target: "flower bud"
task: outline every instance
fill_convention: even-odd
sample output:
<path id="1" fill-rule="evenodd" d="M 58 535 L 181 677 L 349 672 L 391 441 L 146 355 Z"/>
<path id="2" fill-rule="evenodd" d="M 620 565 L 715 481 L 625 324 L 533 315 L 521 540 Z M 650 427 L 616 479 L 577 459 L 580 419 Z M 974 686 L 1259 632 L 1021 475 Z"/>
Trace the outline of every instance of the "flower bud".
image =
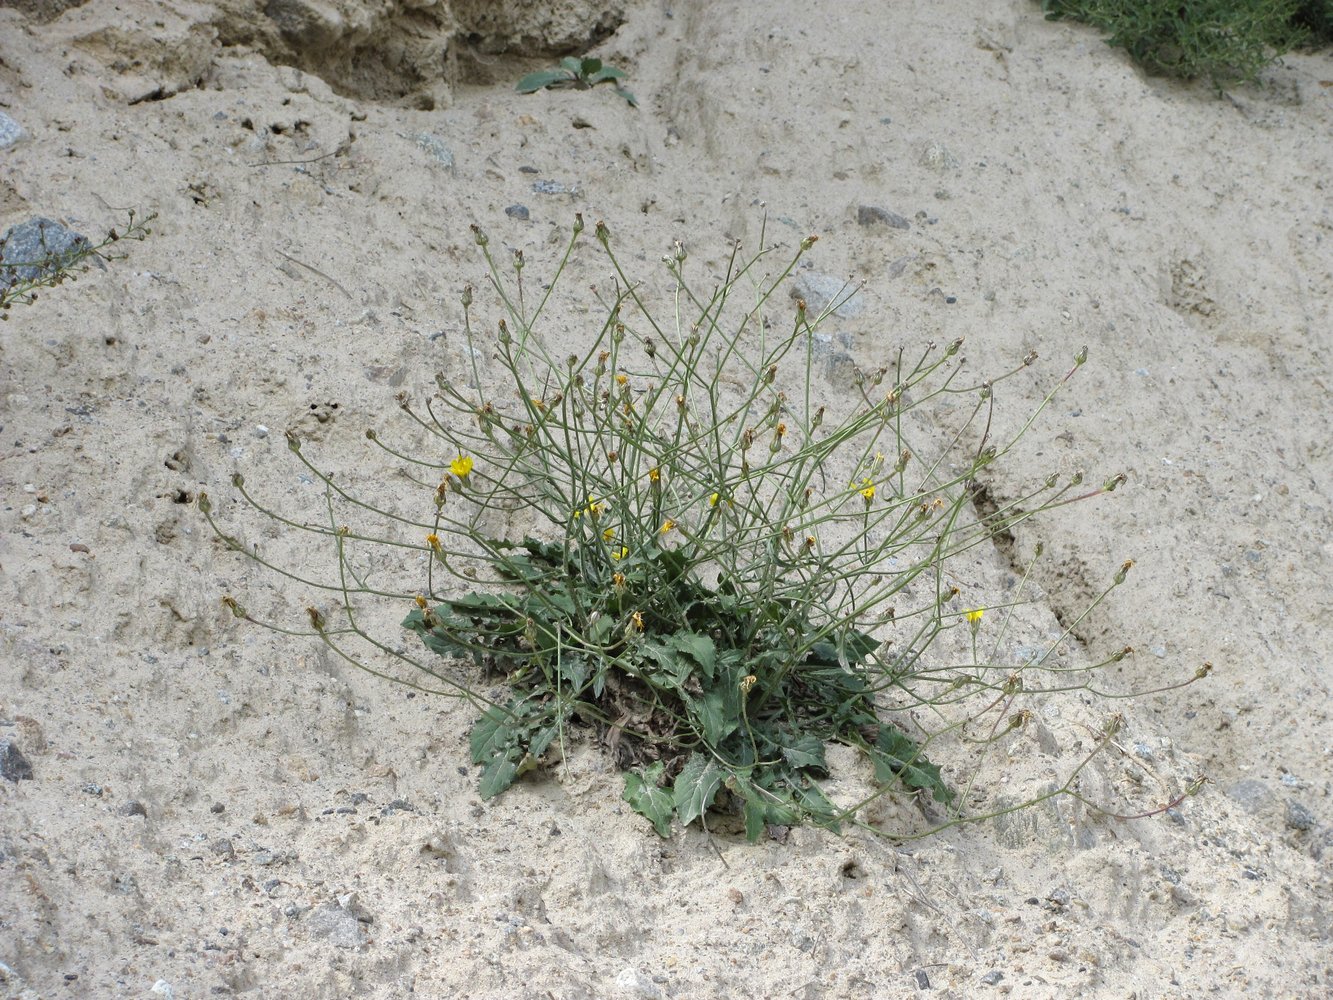
<path id="1" fill-rule="evenodd" d="M 584 221 L 581 212 L 575 213 L 575 220 L 573 228 L 574 235 L 578 235 L 584 230 Z"/>
<path id="2" fill-rule="evenodd" d="M 1087 361 L 1088 355 L 1088 349 L 1086 345 L 1077 352 L 1074 359 L 1076 367 L 1083 365 Z"/>
<path id="3" fill-rule="evenodd" d="M 464 288 L 461 297 L 462 304 L 465 310 L 469 308 L 473 300 L 473 287 L 468 283 Z"/>
<path id="4" fill-rule="evenodd" d="M 473 233 L 475 242 L 479 246 L 485 248 L 488 244 L 488 239 L 477 224 L 472 224 L 470 227 Z"/>

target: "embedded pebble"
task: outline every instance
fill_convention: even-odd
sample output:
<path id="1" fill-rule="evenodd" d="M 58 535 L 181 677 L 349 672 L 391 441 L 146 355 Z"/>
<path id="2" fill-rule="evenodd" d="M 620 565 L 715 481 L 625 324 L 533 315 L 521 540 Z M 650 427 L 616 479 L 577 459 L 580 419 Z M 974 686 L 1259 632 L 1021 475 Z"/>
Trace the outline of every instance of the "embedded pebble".
<path id="1" fill-rule="evenodd" d="M 92 245 L 86 237 L 49 218 L 35 217 L 22 223 L 10 227 L 0 239 L 4 249 L 0 253 L 0 264 L 7 265 L 0 272 L 0 286 L 8 287 L 20 282 L 55 274 L 72 263 L 77 254 Z M 92 255 L 82 259 L 105 269 L 105 265 L 99 257 Z"/>
<path id="2" fill-rule="evenodd" d="M 424 150 L 446 170 L 452 171 L 455 164 L 454 154 L 450 148 L 439 138 L 428 133 L 419 133 L 411 137 L 418 147 Z"/>
<path id="3" fill-rule="evenodd" d="M 857 221 L 860 226 L 867 227 L 882 224 L 900 230 L 910 230 L 911 224 L 906 218 L 896 213 L 876 206 L 863 205 L 858 207 L 857 214 Z"/>
<path id="4" fill-rule="evenodd" d="M 117 813 L 122 816 L 129 817 L 147 817 L 146 809 L 142 803 L 136 800 L 132 800 L 125 803 L 118 808 Z"/>
<path id="5" fill-rule="evenodd" d="M 306 922 L 310 934 L 315 937 L 325 939 L 336 947 L 347 949 L 360 948 L 367 940 L 361 923 L 356 916 L 341 907 L 331 904 L 326 904 L 312 912 Z"/>
<path id="6" fill-rule="evenodd" d="M 33 771 L 31 765 L 19 749 L 8 739 L 0 739 L 0 776 L 11 781 L 33 780 Z"/>
<path id="7" fill-rule="evenodd" d="M 571 195 L 578 194 L 580 189 L 577 184 L 566 184 L 561 182 L 543 179 L 533 183 L 532 188 L 534 193 L 549 195 L 567 194 Z"/>
<path id="8" fill-rule="evenodd" d="M 515 204 L 505 208 L 505 214 L 511 218 L 521 221 L 529 221 L 530 215 L 529 209 L 525 206 L 521 204 Z"/>
<path id="9" fill-rule="evenodd" d="M 25 137 L 25 132 L 18 122 L 0 110 L 0 149 L 8 148 Z"/>
<path id="10" fill-rule="evenodd" d="M 1249 812 L 1253 813 L 1266 806 L 1270 803 L 1274 794 L 1262 780 L 1250 778 L 1238 780 L 1225 789 L 1226 794 Z"/>
<path id="11" fill-rule="evenodd" d="M 982 977 L 981 982 L 987 985 L 996 985 L 1003 980 L 1004 974 L 997 970 L 992 970 Z"/>
<path id="12" fill-rule="evenodd" d="M 864 300 L 855 283 L 843 278 L 815 272 L 802 272 L 793 279 L 791 296 L 806 301 L 808 315 L 822 314 L 830 305 L 836 305 L 832 314 L 845 319 L 853 318 L 864 312 Z"/>
<path id="13" fill-rule="evenodd" d="M 661 1000 L 663 994 L 659 987 L 647 976 L 632 968 L 626 968 L 617 975 L 615 982 L 618 991 L 623 996 L 648 1000 Z"/>
<path id="14" fill-rule="evenodd" d="M 1293 799 L 1288 799 L 1285 808 L 1285 823 L 1291 829 L 1299 831 L 1307 831 L 1313 829 L 1317 822 L 1314 814 L 1308 807 Z"/>

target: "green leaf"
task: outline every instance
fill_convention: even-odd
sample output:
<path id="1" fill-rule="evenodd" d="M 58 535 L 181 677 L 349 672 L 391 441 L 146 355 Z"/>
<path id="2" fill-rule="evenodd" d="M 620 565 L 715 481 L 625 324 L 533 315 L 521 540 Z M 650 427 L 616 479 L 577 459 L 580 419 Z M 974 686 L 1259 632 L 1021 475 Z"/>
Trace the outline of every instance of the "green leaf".
<path id="1" fill-rule="evenodd" d="M 622 87 L 618 86 L 614 88 L 616 94 L 623 98 L 632 107 L 638 108 L 638 103 L 637 99 L 633 93 Z"/>
<path id="2" fill-rule="evenodd" d="M 904 734 L 890 726 L 881 726 L 874 747 L 867 748 L 874 767 L 876 780 L 885 784 L 897 779 L 910 789 L 931 791 L 935 800 L 948 805 L 955 795 L 943 781 L 939 767 L 929 762 L 921 753 L 920 747 Z"/>
<path id="3" fill-rule="evenodd" d="M 545 70 L 531 73 L 520 79 L 516 85 L 516 90 L 520 93 L 529 94 L 559 83 L 568 83 L 570 79 L 569 75 L 562 70 Z"/>
<path id="4" fill-rule="evenodd" d="M 792 807 L 787 800 L 770 789 L 751 783 L 752 774 L 734 773 L 726 782 L 727 788 L 742 798 L 747 840 L 752 843 L 758 842 L 768 824 L 792 825 L 800 821 L 799 811 Z"/>
<path id="5" fill-rule="evenodd" d="M 557 736 L 560 728 L 553 722 L 536 731 L 528 741 L 527 752 L 534 760 L 541 757 L 546 751 Z"/>
<path id="6" fill-rule="evenodd" d="M 781 752 L 789 764 L 796 769 L 810 769 L 824 775 L 828 774 L 824 741 L 811 734 L 805 734 L 782 744 Z"/>
<path id="7" fill-rule="evenodd" d="M 566 70 L 573 74 L 577 75 L 581 72 L 583 63 L 579 58 L 573 57 L 563 57 L 560 61 L 561 66 Z"/>
<path id="8" fill-rule="evenodd" d="M 495 756 L 485 765 L 479 786 L 479 793 L 483 800 L 491 799 L 509 787 L 518 775 L 518 764 L 523 755 L 516 749 L 507 754 Z"/>
<path id="9" fill-rule="evenodd" d="M 688 656 L 703 669 L 705 677 L 709 680 L 713 680 L 716 661 L 716 649 L 712 638 L 704 634 L 679 632 L 669 636 L 668 643 Z"/>
<path id="10" fill-rule="evenodd" d="M 662 838 L 669 837 L 671 830 L 671 819 L 674 809 L 672 794 L 659 786 L 665 765 L 659 761 L 644 769 L 642 774 L 631 771 L 625 773 L 625 789 L 622 797 L 631 807 L 649 820 Z"/>
<path id="11" fill-rule="evenodd" d="M 739 728 L 739 705 L 729 705 L 724 693 L 715 688 L 706 691 L 700 696 L 693 696 L 682 690 L 679 695 L 686 700 L 690 716 L 700 734 L 710 747 L 718 748 L 724 739 Z"/>
<path id="12" fill-rule="evenodd" d="M 516 741 L 516 734 L 511 716 L 500 709 L 492 707 L 486 710 L 472 728 L 470 739 L 470 749 L 473 762 L 479 764 L 499 754 L 505 753 Z"/>
<path id="13" fill-rule="evenodd" d="M 613 67 L 607 66 L 602 66 L 597 70 L 586 74 L 589 82 L 594 85 L 606 81 L 623 79 L 626 74 L 622 71 Z"/>
<path id="14" fill-rule="evenodd" d="M 598 58 L 592 57 L 585 57 L 578 65 L 577 73 L 581 76 L 589 79 L 603 69 L 602 61 Z"/>
<path id="15" fill-rule="evenodd" d="M 675 810 L 683 825 L 687 825 L 694 820 L 700 818 L 711 806 L 724 777 L 723 771 L 716 761 L 697 752 L 692 754 L 675 781 L 673 791 Z"/>

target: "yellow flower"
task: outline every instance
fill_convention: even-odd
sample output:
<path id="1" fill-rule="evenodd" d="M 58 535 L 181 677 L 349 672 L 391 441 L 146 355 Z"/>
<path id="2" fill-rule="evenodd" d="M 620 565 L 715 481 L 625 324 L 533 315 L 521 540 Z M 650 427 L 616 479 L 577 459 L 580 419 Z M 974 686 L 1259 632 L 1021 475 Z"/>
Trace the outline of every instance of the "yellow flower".
<path id="1" fill-rule="evenodd" d="M 441 550 L 441 545 L 439 537 L 436 534 L 432 533 L 426 536 L 426 540 L 431 549 L 438 554 Z"/>
<path id="2" fill-rule="evenodd" d="M 602 537 L 606 542 L 610 542 L 614 537 L 614 529 L 608 528 L 603 530 Z"/>
<path id="3" fill-rule="evenodd" d="M 625 585 L 625 578 L 624 574 L 616 572 L 612 577 L 613 585 L 618 589 L 623 589 Z"/>
<path id="4" fill-rule="evenodd" d="M 628 381 L 628 377 L 623 374 L 616 374 L 616 380 L 617 384 L 621 386 L 625 386 Z"/>
<path id="5" fill-rule="evenodd" d="M 968 610 L 964 615 L 969 623 L 974 625 L 980 622 L 984 613 L 984 608 Z"/>
<path id="6" fill-rule="evenodd" d="M 652 467 L 649 471 L 648 475 L 651 483 L 660 483 L 660 469 L 657 467 Z"/>
<path id="7" fill-rule="evenodd" d="M 876 487 L 870 478 L 866 478 L 861 481 L 859 488 L 854 482 L 853 488 L 857 488 L 868 505 L 873 500 L 876 492 Z"/>
<path id="8" fill-rule="evenodd" d="M 643 631 L 644 627 L 644 622 L 642 614 L 640 611 L 634 611 L 630 617 L 631 626 L 638 631 Z"/>
<path id="9" fill-rule="evenodd" d="M 709 502 L 709 507 L 715 507 L 719 504 L 720 496 L 718 492 L 714 492 L 710 495 Z"/>
<path id="10" fill-rule="evenodd" d="M 614 560 L 619 560 L 625 558 L 629 553 L 629 548 L 622 546 L 618 551 L 612 551 L 611 556 Z"/>
<path id="11" fill-rule="evenodd" d="M 676 522 L 672 519 L 668 519 L 664 521 L 659 530 L 660 534 L 666 534 L 673 530 L 676 526 Z"/>
<path id="12" fill-rule="evenodd" d="M 458 457 L 451 461 L 450 466 L 451 473 L 461 479 L 467 477 L 472 470 L 474 463 L 471 457 L 460 454 Z"/>

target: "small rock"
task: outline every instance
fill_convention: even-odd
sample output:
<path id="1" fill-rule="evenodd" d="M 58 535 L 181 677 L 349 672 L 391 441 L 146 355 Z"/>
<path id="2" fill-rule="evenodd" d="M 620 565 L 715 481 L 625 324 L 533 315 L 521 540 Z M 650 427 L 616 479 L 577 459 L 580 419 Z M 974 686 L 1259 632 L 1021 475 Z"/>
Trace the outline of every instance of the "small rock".
<path id="1" fill-rule="evenodd" d="M 856 368 L 855 361 L 850 352 L 853 342 L 852 337 L 846 333 L 828 334 L 816 331 L 811 342 L 812 359 L 823 366 L 825 379 L 833 383 L 850 384 L 855 374 Z"/>
<path id="2" fill-rule="evenodd" d="M 920 159 L 922 166 L 940 172 L 956 169 L 960 166 L 960 162 L 952 151 L 938 142 L 930 142 L 922 151 Z"/>
<path id="3" fill-rule="evenodd" d="M 915 971 L 915 978 L 918 989 L 927 990 L 931 988 L 929 977 L 924 969 L 919 969 Z"/>
<path id="4" fill-rule="evenodd" d="M 87 238 L 48 218 L 35 217 L 27 221 L 8 228 L 0 242 L 0 280 L 0 287 L 7 288 L 19 282 L 54 274 L 72 264 L 79 253 L 91 245 Z M 105 269 L 100 257 L 92 256 L 84 258 Z"/>
<path id="5" fill-rule="evenodd" d="M 439 163 L 446 170 L 453 171 L 455 163 L 454 156 L 450 148 L 439 138 L 428 133 L 419 133 L 411 137 L 413 141 Z"/>
<path id="6" fill-rule="evenodd" d="M 18 122 L 4 112 L 0 112 L 0 149 L 8 148 L 24 138 L 26 134 Z"/>
<path id="7" fill-rule="evenodd" d="M 1247 812 L 1254 813 L 1270 804 L 1274 794 L 1263 780 L 1248 778 L 1236 782 L 1226 788 L 1226 794 L 1241 805 Z"/>
<path id="8" fill-rule="evenodd" d="M 1061 908 L 1067 907 L 1071 901 L 1071 892 L 1065 887 L 1061 886 L 1054 889 L 1047 895 L 1047 901 L 1054 906 Z"/>
<path id="9" fill-rule="evenodd" d="M 225 805 L 220 802 L 214 802 L 210 807 L 210 813 L 215 814 L 219 814 L 225 811 Z"/>
<path id="10" fill-rule="evenodd" d="M 615 982 L 618 991 L 622 996 L 647 1000 L 661 1000 L 663 993 L 653 982 L 651 978 L 632 968 L 626 968 L 617 975 Z"/>
<path id="11" fill-rule="evenodd" d="M 227 860 L 234 860 L 235 856 L 235 849 L 230 839 L 226 838 L 218 838 L 211 843 L 209 848 L 212 853 Z"/>
<path id="12" fill-rule="evenodd" d="M 986 985 L 996 985 L 1003 980 L 1004 974 L 998 970 L 992 970 L 982 977 L 981 982 Z"/>
<path id="13" fill-rule="evenodd" d="M 864 300 L 854 284 L 846 280 L 830 275 L 813 272 L 802 272 L 793 280 L 791 294 L 793 298 L 804 299 L 807 305 L 808 315 L 822 314 L 831 305 L 836 305 L 832 314 L 845 319 L 853 318 L 864 312 Z"/>
<path id="14" fill-rule="evenodd" d="M 534 193 L 549 195 L 558 195 L 563 194 L 574 195 L 579 193 L 579 188 L 577 184 L 571 185 L 556 181 L 548 180 L 540 180 L 533 183 L 532 188 Z"/>
<path id="15" fill-rule="evenodd" d="M 521 204 L 515 204 L 505 208 L 505 214 L 511 218 L 521 221 L 529 221 L 530 215 L 529 209 L 525 206 Z"/>
<path id="16" fill-rule="evenodd" d="M 1298 831 L 1307 831 L 1313 829 L 1316 824 L 1316 818 L 1314 814 L 1308 807 L 1293 799 L 1288 799 L 1285 808 L 1285 822 L 1289 828 Z"/>
<path id="17" fill-rule="evenodd" d="M 102 797 L 104 793 L 104 787 L 95 783 L 87 783 L 82 786 L 82 791 L 86 794 L 92 795 L 96 797 Z"/>
<path id="18" fill-rule="evenodd" d="M 0 739 L 0 776 L 11 781 L 33 780 L 33 771 L 31 765 L 19 749 L 8 739 Z"/>
<path id="19" fill-rule="evenodd" d="M 882 224 L 901 230 L 910 230 L 911 226 L 909 221 L 904 217 L 898 214 L 876 206 L 863 205 L 858 207 L 857 214 L 857 221 L 860 226 L 867 227 Z"/>
<path id="20" fill-rule="evenodd" d="M 118 808 L 117 813 L 122 816 L 129 817 L 147 817 L 145 805 L 135 799 L 125 803 Z"/>
<path id="21" fill-rule="evenodd" d="M 306 922 L 311 936 L 327 940 L 336 947 L 347 949 L 358 948 L 365 944 L 366 938 L 361 922 L 351 913 L 339 906 L 327 903 L 313 911 Z"/>

